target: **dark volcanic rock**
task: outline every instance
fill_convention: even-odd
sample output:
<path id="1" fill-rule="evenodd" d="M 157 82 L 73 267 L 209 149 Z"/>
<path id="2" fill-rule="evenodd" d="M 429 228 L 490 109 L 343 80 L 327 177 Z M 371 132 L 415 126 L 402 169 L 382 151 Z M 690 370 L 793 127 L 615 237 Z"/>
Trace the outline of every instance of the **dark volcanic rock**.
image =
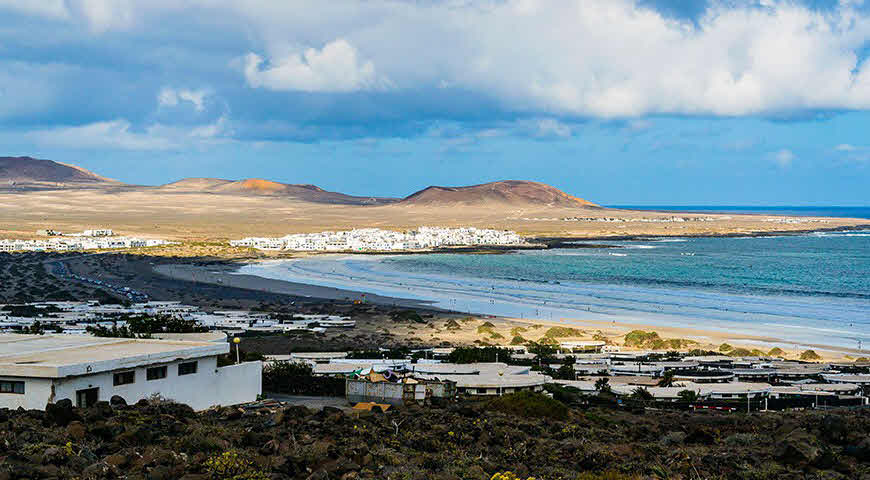
<path id="1" fill-rule="evenodd" d="M 114 409 L 119 409 L 127 407 L 127 403 L 124 398 L 117 395 L 113 395 L 110 400 L 110 406 Z"/>
<path id="2" fill-rule="evenodd" d="M 796 429 L 790 433 L 776 445 L 774 453 L 775 457 L 788 464 L 795 465 L 803 465 L 810 464 L 817 460 L 822 454 L 822 450 L 819 446 L 817 438 L 802 429 Z"/>
<path id="3" fill-rule="evenodd" d="M 75 420 L 80 420 L 81 418 L 73 409 L 71 400 L 64 399 L 52 404 L 46 405 L 45 414 L 45 420 L 48 425 L 66 426 L 71 422 Z"/>

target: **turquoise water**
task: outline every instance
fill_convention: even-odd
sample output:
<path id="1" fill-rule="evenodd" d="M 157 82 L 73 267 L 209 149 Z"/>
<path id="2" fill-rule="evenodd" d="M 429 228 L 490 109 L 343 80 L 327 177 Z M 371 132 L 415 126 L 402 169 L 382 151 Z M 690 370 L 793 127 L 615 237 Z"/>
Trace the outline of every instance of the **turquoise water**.
<path id="1" fill-rule="evenodd" d="M 796 216 L 831 217 L 870 219 L 870 206 L 819 206 L 813 207 L 803 206 L 685 206 L 611 206 L 617 208 L 640 210 L 649 210 L 682 212 L 750 214 L 762 214 Z"/>
<path id="2" fill-rule="evenodd" d="M 573 282 L 686 288 L 734 293 L 852 297 L 866 300 L 870 299 L 870 232 L 778 237 L 668 239 L 661 241 L 597 241 L 593 243 L 620 246 L 612 249 L 563 249 L 504 255 L 424 255 L 387 258 L 384 262 L 404 271 L 535 282 Z"/>
<path id="3" fill-rule="evenodd" d="M 870 231 L 785 236 L 738 238 L 682 238 L 659 240 L 594 242 L 609 244 L 615 248 L 589 248 L 518 252 L 502 255 L 443 254 L 379 256 L 334 256 L 243 266 L 242 273 L 428 301 L 440 307 L 475 313 L 565 321 L 580 319 L 708 329 L 730 332 L 737 338 L 743 333 L 782 339 L 774 344 L 785 346 L 830 345 L 852 348 L 870 346 Z"/>

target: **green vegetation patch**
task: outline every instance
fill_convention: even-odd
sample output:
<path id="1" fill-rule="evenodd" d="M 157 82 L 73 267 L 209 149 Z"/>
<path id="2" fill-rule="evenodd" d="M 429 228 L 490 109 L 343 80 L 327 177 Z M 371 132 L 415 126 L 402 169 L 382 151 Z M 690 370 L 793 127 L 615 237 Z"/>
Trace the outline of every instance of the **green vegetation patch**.
<path id="1" fill-rule="evenodd" d="M 550 338 L 577 337 L 585 335 L 585 332 L 579 329 L 568 327 L 556 326 L 550 328 L 545 332 L 544 336 Z"/>
<path id="2" fill-rule="evenodd" d="M 641 330 L 635 330 L 626 334 L 624 342 L 626 346 L 650 349 L 655 350 L 663 350 L 667 349 L 676 350 L 688 347 L 688 346 L 697 344 L 698 342 L 693 340 L 677 338 L 667 339 L 661 338 L 657 332 L 653 331 L 648 332 Z"/>
<path id="3" fill-rule="evenodd" d="M 725 343 L 724 343 L 720 345 L 719 350 L 721 352 L 725 353 L 733 350 L 735 348 L 729 344 Z"/>
<path id="4" fill-rule="evenodd" d="M 648 343 L 656 340 L 660 340 L 658 333 L 654 331 L 647 332 L 642 330 L 634 330 L 625 335 L 624 345 L 632 347 L 642 347 Z"/>
<path id="5" fill-rule="evenodd" d="M 462 328 L 460 324 L 453 319 L 449 319 L 445 324 L 445 328 L 448 330 L 459 330 Z"/>
<path id="6" fill-rule="evenodd" d="M 515 336 L 519 335 L 528 331 L 528 329 L 523 327 L 513 327 L 510 331 L 511 336 Z"/>
<path id="7" fill-rule="evenodd" d="M 531 418 L 548 418 L 552 419 L 563 420 L 567 418 L 569 413 L 568 407 L 562 403 L 541 393 L 533 392 L 516 392 L 518 393 L 508 394 L 490 401 L 487 405 L 488 409 Z"/>
<path id="8" fill-rule="evenodd" d="M 803 352 L 802 352 L 800 356 L 800 359 L 806 361 L 812 361 L 821 360 L 821 356 L 820 356 L 813 350 L 807 350 Z"/>
<path id="9" fill-rule="evenodd" d="M 727 353 L 729 354 L 728 355 L 733 357 L 737 357 L 752 356 L 752 352 L 749 350 L 745 348 L 736 348 Z"/>
<path id="10" fill-rule="evenodd" d="M 781 348 L 777 347 L 771 349 L 768 353 L 769 356 L 775 356 L 780 357 L 785 355 L 785 353 Z"/>

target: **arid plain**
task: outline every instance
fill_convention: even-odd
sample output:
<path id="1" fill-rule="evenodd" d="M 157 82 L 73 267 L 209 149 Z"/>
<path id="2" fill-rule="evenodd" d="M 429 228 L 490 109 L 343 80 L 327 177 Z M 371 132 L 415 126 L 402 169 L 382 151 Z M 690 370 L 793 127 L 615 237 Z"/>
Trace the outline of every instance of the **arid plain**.
<path id="1" fill-rule="evenodd" d="M 558 206 L 543 204 L 417 204 L 353 205 L 317 203 L 271 195 L 203 193 L 199 192 L 168 192 L 159 188 L 140 187 L 136 188 L 89 188 L 0 192 L 0 238 L 31 238 L 38 229 L 52 228 L 68 232 L 103 226 L 124 234 L 188 241 L 218 241 L 249 236 L 282 236 L 286 234 L 367 227 L 406 229 L 422 225 L 471 226 L 514 230 L 524 235 L 586 238 L 614 236 L 649 235 L 713 235 L 812 230 L 855 226 L 868 223 L 861 219 L 804 218 L 802 223 L 783 223 L 771 221 L 765 215 L 728 215 L 682 214 L 678 216 L 710 218 L 714 220 L 656 223 L 640 220 L 674 217 L 673 213 Z M 562 219 L 575 217 L 590 218 L 607 217 L 624 219 L 624 222 L 570 221 Z"/>

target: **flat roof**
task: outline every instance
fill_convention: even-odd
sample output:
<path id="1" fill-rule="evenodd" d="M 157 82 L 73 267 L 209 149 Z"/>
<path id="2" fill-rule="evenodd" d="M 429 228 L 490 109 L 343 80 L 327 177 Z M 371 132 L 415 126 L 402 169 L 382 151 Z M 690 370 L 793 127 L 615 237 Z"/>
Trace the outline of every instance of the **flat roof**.
<path id="1" fill-rule="evenodd" d="M 229 352 L 229 344 L 224 342 L 203 342 L 164 340 L 110 338 L 70 335 L 34 335 L 0 334 L 0 376 L 58 378 L 88 374 L 160 363 L 218 355 Z"/>

